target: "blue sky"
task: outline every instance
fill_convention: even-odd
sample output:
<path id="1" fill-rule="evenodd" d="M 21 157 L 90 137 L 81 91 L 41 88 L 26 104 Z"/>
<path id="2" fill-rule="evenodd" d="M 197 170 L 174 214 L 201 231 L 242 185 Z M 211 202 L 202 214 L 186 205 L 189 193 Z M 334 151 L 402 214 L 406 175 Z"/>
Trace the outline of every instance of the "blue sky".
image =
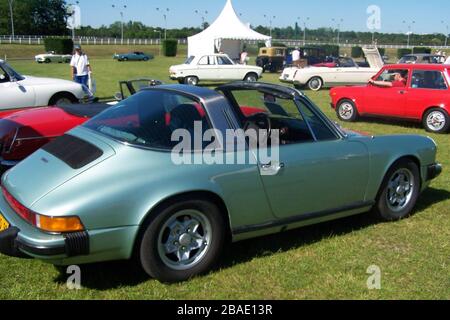
<path id="1" fill-rule="evenodd" d="M 368 16 L 366 12 L 369 5 L 378 5 L 381 10 L 381 32 L 407 33 L 409 21 L 416 21 L 413 25 L 413 32 L 417 34 L 438 32 L 445 33 L 446 26 L 450 24 L 449 14 L 450 10 L 450 1 L 438 0 L 337 0 L 306 0 L 233 0 L 233 4 L 237 12 L 242 14 L 242 20 L 253 25 L 269 25 L 268 19 L 264 18 L 264 14 L 276 15 L 273 25 L 280 26 L 294 25 L 298 17 L 303 18 L 310 17 L 308 24 L 309 28 L 338 26 L 332 19 L 338 20 L 343 19 L 341 30 L 347 30 L 368 31 L 366 24 Z M 171 9 L 168 18 L 168 27 L 199 26 L 202 18 L 193 11 L 208 11 L 207 21 L 212 22 L 218 15 L 225 4 L 226 0 L 127 0 L 79 0 L 82 12 L 82 24 L 97 26 L 120 20 L 119 11 L 112 8 L 112 4 L 119 6 L 127 5 L 125 12 L 125 20 L 140 21 L 151 26 L 163 26 L 164 22 L 161 14 L 156 11 L 157 7 Z M 405 19 L 407 23 L 403 23 Z"/>

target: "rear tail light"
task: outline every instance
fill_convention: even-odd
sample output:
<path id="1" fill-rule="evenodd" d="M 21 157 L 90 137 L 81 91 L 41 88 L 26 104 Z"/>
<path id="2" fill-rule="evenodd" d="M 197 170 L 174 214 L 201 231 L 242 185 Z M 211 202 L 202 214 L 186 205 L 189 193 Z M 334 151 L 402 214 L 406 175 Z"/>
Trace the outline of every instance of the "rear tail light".
<path id="1" fill-rule="evenodd" d="M 79 217 L 74 216 L 66 217 L 54 217 L 46 216 L 38 214 L 27 208 L 18 201 L 10 194 L 6 188 L 2 186 L 2 191 L 5 198 L 8 203 L 11 207 L 19 216 L 30 224 L 46 232 L 57 233 L 62 233 L 77 232 L 84 231 L 85 229 Z"/>

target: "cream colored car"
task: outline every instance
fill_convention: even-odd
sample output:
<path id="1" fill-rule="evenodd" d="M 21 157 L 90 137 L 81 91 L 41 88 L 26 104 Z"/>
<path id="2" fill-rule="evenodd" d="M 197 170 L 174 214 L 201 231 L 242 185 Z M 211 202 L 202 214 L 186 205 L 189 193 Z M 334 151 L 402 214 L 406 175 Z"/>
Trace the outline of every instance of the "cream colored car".
<path id="1" fill-rule="evenodd" d="M 366 84 L 373 76 L 377 74 L 384 65 L 384 62 L 377 48 L 375 47 L 367 47 L 363 49 L 369 67 L 361 67 L 356 64 L 343 67 L 336 67 L 332 68 L 326 67 L 311 67 L 301 68 L 293 67 L 284 69 L 279 81 L 290 83 L 299 88 L 306 86 L 311 90 L 317 91 L 323 88 L 346 85 L 357 85 Z"/>
<path id="2" fill-rule="evenodd" d="M 225 54 L 210 54 L 206 55 L 192 56 L 187 59 L 184 64 L 171 66 L 169 71 L 171 80 L 176 80 L 180 83 L 192 85 L 197 85 L 201 81 L 221 81 L 221 82 L 241 80 L 253 82 L 258 81 L 262 76 L 263 70 L 261 67 L 246 65 L 236 64 Z"/>

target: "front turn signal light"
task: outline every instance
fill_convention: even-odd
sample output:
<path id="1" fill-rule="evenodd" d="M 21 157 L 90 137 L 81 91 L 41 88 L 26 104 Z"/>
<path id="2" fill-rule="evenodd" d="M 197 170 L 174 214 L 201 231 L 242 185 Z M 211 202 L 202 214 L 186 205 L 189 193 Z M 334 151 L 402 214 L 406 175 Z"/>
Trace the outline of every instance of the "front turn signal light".
<path id="1" fill-rule="evenodd" d="M 40 229 L 47 232 L 55 233 L 59 233 L 80 232 L 85 230 L 85 229 L 81 221 L 78 217 L 74 216 L 70 217 L 51 217 L 40 215 L 36 215 L 36 226 Z"/>

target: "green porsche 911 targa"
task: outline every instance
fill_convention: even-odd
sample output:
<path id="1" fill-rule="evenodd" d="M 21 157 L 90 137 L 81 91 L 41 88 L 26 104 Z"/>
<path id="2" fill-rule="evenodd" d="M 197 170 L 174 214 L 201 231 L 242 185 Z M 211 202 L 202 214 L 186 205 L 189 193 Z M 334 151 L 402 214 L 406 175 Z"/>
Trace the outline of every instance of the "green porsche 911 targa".
<path id="1" fill-rule="evenodd" d="M 163 282 L 183 281 L 210 270 L 228 241 L 238 241 L 371 211 L 386 220 L 399 220 L 411 214 L 421 193 L 442 170 L 436 159 L 437 146 L 430 138 L 419 136 L 368 136 L 343 130 L 327 118 L 307 97 L 297 90 L 271 84 L 239 82 L 221 86 L 215 90 L 181 85 L 164 85 L 144 90 L 134 95 L 39 150 L 3 176 L 0 200 L 0 253 L 17 257 L 33 257 L 60 266 L 136 258 L 149 275 Z M 205 155 L 213 140 L 215 144 L 213 155 L 224 154 L 228 160 L 247 159 L 243 162 L 174 161 L 175 136 L 177 132 L 194 133 L 199 127 L 210 143 L 195 140 L 188 156 Z M 249 138 L 243 148 L 234 148 L 232 153 L 220 142 L 230 131 L 255 128 L 267 134 L 259 136 L 278 143 L 277 159 L 264 161 L 257 155 L 260 148 L 269 148 L 259 141 L 254 145 Z"/>

